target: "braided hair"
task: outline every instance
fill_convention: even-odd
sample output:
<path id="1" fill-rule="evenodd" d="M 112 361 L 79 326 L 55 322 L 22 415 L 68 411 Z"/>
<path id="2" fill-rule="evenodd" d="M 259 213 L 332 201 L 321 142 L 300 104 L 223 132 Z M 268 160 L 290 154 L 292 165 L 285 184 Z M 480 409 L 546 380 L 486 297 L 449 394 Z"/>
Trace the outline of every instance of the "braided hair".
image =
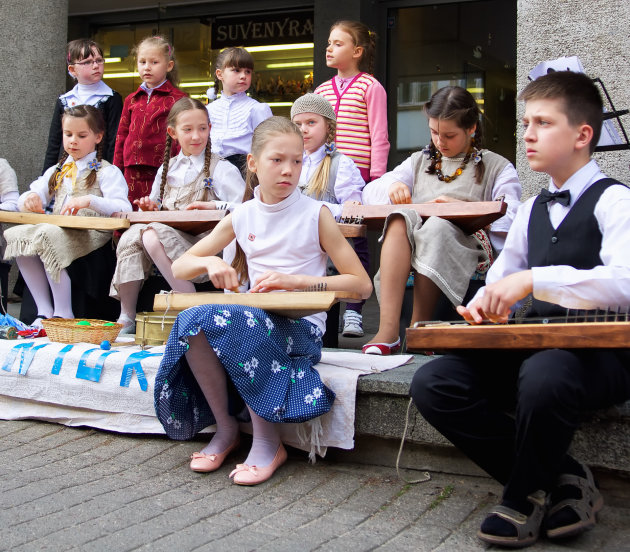
<path id="1" fill-rule="evenodd" d="M 335 151 L 334 146 L 336 130 L 336 122 L 328 118 L 324 118 L 327 124 L 326 145 L 326 154 L 324 158 L 317 168 L 309 181 L 304 193 L 309 196 L 319 200 L 323 198 L 327 191 L 329 183 L 330 169 L 332 162 L 332 157 Z"/>
<path id="2" fill-rule="evenodd" d="M 460 86 L 448 86 L 440 89 L 432 95 L 430 99 L 424 106 L 424 111 L 428 118 L 447 120 L 453 121 L 459 128 L 467 130 L 477 126 L 471 145 L 479 150 L 483 147 L 483 129 L 481 123 L 481 112 L 475 99 L 470 92 Z M 436 174 L 436 165 L 439 159 L 438 151 L 432 139 L 429 145 L 429 155 L 432 160 L 426 172 L 430 174 Z M 478 184 L 482 183 L 485 172 L 485 166 L 482 159 L 475 166 L 475 179 Z"/>
<path id="3" fill-rule="evenodd" d="M 103 136 L 96 148 L 97 160 L 86 180 L 86 184 L 89 188 L 94 184 L 103 156 L 103 152 L 105 140 L 105 122 L 101 110 L 89 105 L 78 105 L 73 107 L 69 107 L 65 109 L 62 117 L 62 126 L 64 120 L 69 117 L 80 118 L 85 119 L 91 131 L 95 134 L 102 134 Z M 58 187 L 57 178 L 69 154 L 64 151 L 48 182 L 49 195 L 53 195 Z"/>

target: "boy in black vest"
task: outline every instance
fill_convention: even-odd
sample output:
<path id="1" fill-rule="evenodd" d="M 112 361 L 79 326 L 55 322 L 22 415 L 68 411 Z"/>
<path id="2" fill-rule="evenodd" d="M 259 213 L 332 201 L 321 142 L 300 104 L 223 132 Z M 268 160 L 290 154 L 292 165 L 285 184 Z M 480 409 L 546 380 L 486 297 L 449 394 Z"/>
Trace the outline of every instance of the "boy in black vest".
<path id="1" fill-rule="evenodd" d="M 504 487 L 502 501 L 485 519 L 478 534 L 484 542 L 520 548 L 534 543 L 542 530 L 550 539 L 572 536 L 592 527 L 603 502 L 589 469 L 567 453 L 582 412 L 618 404 L 630 398 L 630 353 L 626 350 L 602 349 L 553 349 L 540 351 L 497 351 L 446 355 L 421 367 L 414 376 L 410 392 L 417 407 L 428 421 Z M 630 189 L 604 176 L 591 156 L 600 134 L 603 108 L 598 89 L 586 75 L 569 72 L 555 72 L 530 82 L 518 98 L 526 102 L 523 123 L 527 158 L 532 169 L 550 175 L 549 187 L 521 206 L 509 232 L 505 247 L 486 277 L 486 285 L 466 307 L 457 307 L 460 314 L 474 325 L 484 321 L 505 322 L 521 300 L 533 294 L 533 306 L 528 316 L 552 316 L 570 309 L 628 309 L 630 299 Z"/>

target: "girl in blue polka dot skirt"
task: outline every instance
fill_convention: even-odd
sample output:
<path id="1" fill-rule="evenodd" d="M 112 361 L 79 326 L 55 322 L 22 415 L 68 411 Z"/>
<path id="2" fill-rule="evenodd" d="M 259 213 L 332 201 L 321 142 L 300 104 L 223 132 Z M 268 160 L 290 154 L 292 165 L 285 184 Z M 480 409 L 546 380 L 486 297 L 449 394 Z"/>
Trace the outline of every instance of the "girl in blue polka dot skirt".
<path id="1" fill-rule="evenodd" d="M 244 463 L 237 465 L 230 475 L 238 485 L 255 485 L 270 478 L 287 456 L 279 436 L 277 423 L 306 421 L 328 412 L 334 400 L 334 393 L 324 385 L 312 366 L 320 360 L 326 313 L 318 313 L 295 321 L 257 308 L 232 305 L 205 305 L 189 309 L 179 314 L 171 332 L 155 384 L 156 412 L 168 435 L 175 439 L 187 439 L 214 422 L 218 428 L 209 444 L 202 451 L 192 454 L 190 467 L 193 471 L 210 472 L 219 468 L 229 453 L 239 446 L 239 426 L 234 414 L 240 411 L 244 402 L 252 419 L 253 433 L 252 447 Z M 215 287 L 234 290 L 248 280 L 252 285 L 250 294 L 286 290 L 322 289 L 358 292 L 362 298 L 368 298 L 372 289 L 369 277 L 352 249 L 340 232 L 330 211 L 321 204 L 296 190 L 301 170 L 303 143 L 299 129 L 285 117 L 272 117 L 259 125 L 253 134 L 252 153 L 248 155 L 246 201 L 220 222 L 213 232 L 173 263 L 172 270 L 176 278 L 191 279 L 206 272 Z M 237 253 L 231 267 L 216 255 L 236 237 Z M 325 277 L 328 254 L 339 271 L 339 275 Z"/>

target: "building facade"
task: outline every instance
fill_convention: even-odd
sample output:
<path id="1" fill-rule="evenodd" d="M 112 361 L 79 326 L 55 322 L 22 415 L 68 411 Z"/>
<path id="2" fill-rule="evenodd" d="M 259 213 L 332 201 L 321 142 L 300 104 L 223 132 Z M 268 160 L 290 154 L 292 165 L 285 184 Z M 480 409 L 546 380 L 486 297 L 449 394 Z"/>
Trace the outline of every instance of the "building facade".
<path id="1" fill-rule="evenodd" d="M 387 89 L 391 168 L 428 142 L 428 133 L 421 107 L 434 91 L 447 84 L 465 85 L 476 97 L 485 115 L 486 146 L 516 162 L 527 197 L 544 185 L 544 179 L 530 171 L 522 150 L 517 93 L 527 82 L 527 74 L 538 62 L 563 56 L 579 55 L 587 73 L 602 80 L 617 109 L 630 108 L 628 48 L 630 42 L 626 25 L 630 18 L 630 4 L 625 0 L 594 0 L 588 3 L 565 0 L 360 0 L 262 0 L 193 2 L 185 0 L 158 3 L 153 0 L 28 0 L 17 5 L 1 0 L 3 16 L 0 21 L 0 118 L 0 157 L 6 157 L 17 172 L 22 190 L 41 172 L 54 99 L 72 84 L 66 77 L 64 54 L 66 40 L 91 36 L 103 46 L 106 57 L 106 82 L 124 96 L 138 87 L 132 48 L 143 36 L 163 34 L 175 46 L 183 90 L 205 101 L 212 83 L 216 56 L 223 47 L 237 45 L 249 48 L 255 60 L 256 72 L 250 94 L 270 104 L 275 114 L 287 114 L 292 100 L 334 74 L 326 67 L 324 51 L 330 25 L 338 19 L 358 19 L 378 32 L 376 75 Z M 630 153 L 627 149 L 595 154 L 607 173 L 629 182 Z"/>

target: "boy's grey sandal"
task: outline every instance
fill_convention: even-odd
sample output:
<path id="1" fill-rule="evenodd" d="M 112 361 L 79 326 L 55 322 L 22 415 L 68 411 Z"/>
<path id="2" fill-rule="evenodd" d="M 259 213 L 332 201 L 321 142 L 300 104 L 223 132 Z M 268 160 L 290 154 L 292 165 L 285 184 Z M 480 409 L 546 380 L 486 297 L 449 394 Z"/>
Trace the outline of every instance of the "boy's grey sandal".
<path id="1" fill-rule="evenodd" d="M 579 521 L 568 525 L 556 527 L 552 529 L 547 529 L 546 533 L 549 538 L 563 538 L 572 536 L 594 527 L 596 520 L 596 513 L 602 509 L 604 501 L 602 496 L 596 485 L 591 471 L 585 464 L 581 465 L 587 477 L 582 477 L 571 474 L 562 474 L 558 479 L 557 486 L 571 485 L 580 489 L 582 496 L 580 499 L 568 498 L 562 500 L 552 506 L 547 515 L 547 521 L 563 508 L 568 507 L 572 509 L 579 517 Z"/>
<path id="2" fill-rule="evenodd" d="M 541 526 L 545 512 L 546 499 L 544 491 L 538 491 L 526 497 L 533 505 L 533 512 L 528 516 L 511 508 L 502 505 L 498 505 L 488 513 L 488 516 L 495 515 L 510 523 L 516 528 L 517 536 L 503 536 L 484 533 L 480 530 L 477 534 L 480 539 L 488 543 L 507 547 L 518 548 L 529 546 L 533 544 L 538 540 Z"/>

